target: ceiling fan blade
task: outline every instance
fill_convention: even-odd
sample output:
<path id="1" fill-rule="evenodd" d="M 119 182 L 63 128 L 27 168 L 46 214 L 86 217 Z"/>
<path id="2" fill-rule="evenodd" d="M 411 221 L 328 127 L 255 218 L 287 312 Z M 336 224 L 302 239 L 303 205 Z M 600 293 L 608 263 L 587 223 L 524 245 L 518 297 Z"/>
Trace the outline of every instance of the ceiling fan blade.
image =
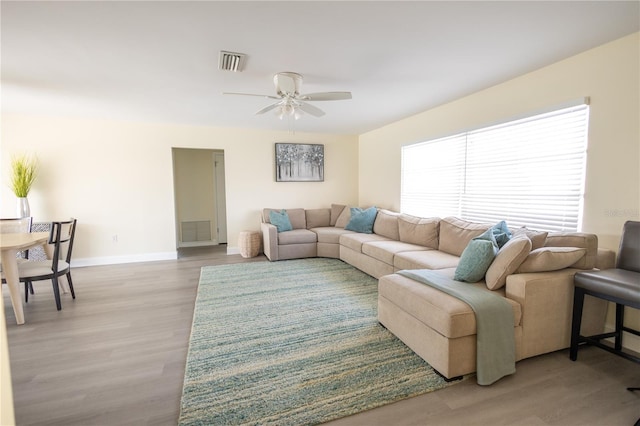
<path id="1" fill-rule="evenodd" d="M 221 93 L 224 95 L 234 95 L 251 96 L 267 98 L 272 99 L 280 99 L 280 97 L 278 97 L 270 95 L 254 94 L 246 93 L 226 92 Z"/>
<path id="2" fill-rule="evenodd" d="M 345 100 L 352 99 L 352 95 L 351 92 L 321 92 L 317 93 L 312 93 L 299 96 L 299 99 L 307 101 L 324 101 L 341 100 Z"/>
<path id="3" fill-rule="evenodd" d="M 297 107 L 304 112 L 314 116 L 316 117 L 320 117 L 324 115 L 325 115 L 324 111 L 312 105 L 302 102 L 298 102 Z"/>
<path id="4" fill-rule="evenodd" d="M 280 106 L 281 105 L 278 101 L 277 103 L 275 103 L 263 108 L 255 113 L 256 115 L 263 114 L 276 108 Z"/>

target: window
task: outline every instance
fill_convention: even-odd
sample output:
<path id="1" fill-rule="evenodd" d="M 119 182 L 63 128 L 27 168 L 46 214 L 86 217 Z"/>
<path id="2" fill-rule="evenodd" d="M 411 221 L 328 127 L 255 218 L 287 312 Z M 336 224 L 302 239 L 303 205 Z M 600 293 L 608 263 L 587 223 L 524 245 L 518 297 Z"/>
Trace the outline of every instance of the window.
<path id="1" fill-rule="evenodd" d="M 402 173 L 401 210 L 408 214 L 426 217 L 455 216 L 478 222 L 497 222 L 505 219 L 510 226 L 553 231 L 576 231 L 580 229 L 584 187 L 589 106 L 583 104 L 436 140 L 402 147 Z"/>

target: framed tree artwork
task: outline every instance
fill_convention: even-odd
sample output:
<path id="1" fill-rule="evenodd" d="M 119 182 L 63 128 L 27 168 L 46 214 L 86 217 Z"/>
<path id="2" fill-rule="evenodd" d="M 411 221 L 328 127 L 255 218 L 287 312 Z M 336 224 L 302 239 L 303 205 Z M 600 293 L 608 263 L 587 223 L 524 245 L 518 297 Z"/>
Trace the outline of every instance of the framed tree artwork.
<path id="1" fill-rule="evenodd" d="M 320 144 L 275 143 L 275 170 L 276 182 L 320 182 L 324 181 L 324 145 Z"/>

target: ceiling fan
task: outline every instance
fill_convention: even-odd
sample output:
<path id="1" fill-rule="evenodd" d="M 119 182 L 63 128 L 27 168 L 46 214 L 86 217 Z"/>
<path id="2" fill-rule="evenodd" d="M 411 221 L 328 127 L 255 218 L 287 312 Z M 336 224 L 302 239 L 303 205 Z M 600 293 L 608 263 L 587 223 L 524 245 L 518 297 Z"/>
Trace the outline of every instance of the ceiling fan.
<path id="1" fill-rule="evenodd" d="M 222 94 L 231 95 L 258 96 L 276 100 L 278 101 L 267 106 L 256 112 L 256 114 L 263 114 L 274 109 L 280 119 L 287 117 L 292 117 L 297 120 L 301 116 L 303 112 L 318 117 L 325 115 L 324 111 L 306 102 L 317 101 L 347 100 L 352 98 L 351 92 L 324 92 L 305 94 L 300 94 L 300 87 L 302 83 L 303 76 L 297 73 L 291 72 L 280 72 L 274 75 L 273 79 L 276 90 L 276 95 L 265 95 L 245 93 L 235 93 L 225 92 Z"/>

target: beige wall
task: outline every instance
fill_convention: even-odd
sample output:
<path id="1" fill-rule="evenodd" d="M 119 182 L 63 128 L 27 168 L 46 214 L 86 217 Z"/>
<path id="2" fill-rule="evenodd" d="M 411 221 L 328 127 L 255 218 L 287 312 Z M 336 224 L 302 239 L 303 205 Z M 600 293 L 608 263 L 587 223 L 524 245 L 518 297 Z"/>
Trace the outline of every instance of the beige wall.
<path id="1" fill-rule="evenodd" d="M 640 33 L 632 35 L 472 95 L 397 122 L 360 136 L 360 158 L 359 201 L 361 205 L 390 204 L 393 209 L 400 209 L 400 149 L 402 145 L 454 134 L 485 125 L 529 114 L 587 96 L 591 98 L 587 171 L 583 231 L 599 234 L 601 246 L 617 249 L 623 222 L 630 219 L 640 220 L 640 80 L 639 70 Z"/>
<path id="2" fill-rule="evenodd" d="M 360 156 L 359 201 L 361 205 L 385 204 L 396 210 L 400 210 L 400 147 L 405 144 L 454 134 L 481 126 L 532 113 L 587 96 L 591 99 L 583 231 L 598 234 L 600 247 L 617 249 L 623 224 L 627 220 L 640 220 L 640 32 L 480 92 L 400 121 L 360 136 Z M 628 310 L 627 321 L 631 327 L 640 328 L 640 316 L 636 310 Z M 633 348 L 640 351 L 640 339 L 630 336 L 635 342 Z"/>
<path id="3" fill-rule="evenodd" d="M 172 147 L 218 149 L 225 151 L 228 240 L 230 252 L 237 250 L 238 233 L 243 230 L 259 230 L 260 212 L 263 207 L 329 207 L 331 203 L 357 203 L 357 136 L 295 133 L 161 124 L 153 124 L 70 118 L 15 115 L 2 115 L 2 180 L 0 213 L 4 217 L 15 216 L 16 199 L 7 187 L 10 158 L 13 153 L 32 152 L 37 154 L 41 163 L 41 172 L 29 197 L 33 220 L 53 220 L 74 216 L 79 220 L 74 256 L 75 265 L 124 262 L 175 257 L 176 243 L 172 156 Z M 325 145 L 325 181 L 321 183 L 276 183 L 274 177 L 274 142 L 300 142 L 321 143 Z M 118 235 L 118 242 L 113 241 L 113 235 Z"/>

